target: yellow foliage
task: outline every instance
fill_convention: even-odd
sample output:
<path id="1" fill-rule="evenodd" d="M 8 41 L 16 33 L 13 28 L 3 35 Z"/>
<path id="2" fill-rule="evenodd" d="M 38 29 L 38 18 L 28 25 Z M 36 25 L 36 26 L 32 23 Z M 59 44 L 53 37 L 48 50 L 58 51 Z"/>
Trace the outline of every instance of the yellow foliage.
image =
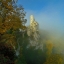
<path id="1" fill-rule="evenodd" d="M 2 0 L 0 1 L 2 4 L 0 6 L 0 11 L 1 11 L 0 15 L 1 13 L 0 18 L 0 39 L 1 37 L 0 42 L 4 42 L 9 44 L 13 46 L 17 45 L 16 44 L 16 35 L 14 33 L 15 31 L 21 29 L 25 30 L 26 28 L 26 26 L 23 26 L 22 22 L 24 21 L 22 21 L 20 15 L 21 17 L 21 13 L 23 13 L 22 17 L 23 15 L 23 19 L 24 19 L 25 13 L 23 11 L 25 10 L 23 8 L 21 9 L 22 11 L 20 14 L 20 8 L 18 7 L 15 8 L 19 10 L 17 11 L 16 9 L 16 12 L 14 8 L 13 7 L 12 2 L 11 4 L 12 0 Z M 18 11 L 19 11 L 19 12 L 18 13 Z"/>
<path id="2" fill-rule="evenodd" d="M 63 56 L 59 54 L 53 54 L 49 56 L 44 64 L 63 64 Z"/>
<path id="3" fill-rule="evenodd" d="M 46 42 L 46 46 L 47 52 L 46 53 L 48 57 L 52 52 L 53 47 L 53 43 L 49 40 Z"/>

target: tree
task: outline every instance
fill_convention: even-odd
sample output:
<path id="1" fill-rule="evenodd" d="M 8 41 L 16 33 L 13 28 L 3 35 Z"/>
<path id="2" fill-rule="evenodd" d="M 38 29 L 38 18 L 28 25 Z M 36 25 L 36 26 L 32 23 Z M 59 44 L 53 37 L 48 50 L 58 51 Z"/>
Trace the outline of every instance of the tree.
<path id="1" fill-rule="evenodd" d="M 63 64 L 63 56 L 60 54 L 53 54 L 49 56 L 44 64 Z"/>
<path id="2" fill-rule="evenodd" d="M 13 0 L 0 0 L 0 39 L 1 37 L 0 42 L 4 42 L 9 43 L 14 46 L 16 43 L 16 36 L 15 32 L 20 29 L 24 30 L 26 27 L 22 24 L 26 22 L 26 19 L 24 19 L 25 14 L 24 10 L 25 9 L 21 6 L 18 7 L 14 2 L 11 1 Z"/>
<path id="3" fill-rule="evenodd" d="M 47 40 L 46 43 L 46 53 L 47 57 L 51 55 L 52 54 L 53 44 L 50 40 Z"/>
<path id="4" fill-rule="evenodd" d="M 14 49 L 13 50 L 12 46 L 9 45 L 4 43 L 0 43 L 0 64 L 14 64 L 14 62 L 16 57 Z"/>
<path id="5" fill-rule="evenodd" d="M 18 41 L 16 33 L 17 31 L 21 31 L 19 29 L 25 30 L 26 28 L 26 26 L 24 24 L 26 23 L 26 19 L 24 18 L 25 16 L 24 8 L 21 6 L 17 6 L 15 2 L 13 1 L 15 0 L 0 0 L 0 46 L 3 42 L 4 43 L 7 45 L 11 46 L 14 50 L 15 51 L 17 43 L 18 45 L 17 39 Z M 2 49 L 1 51 L 3 51 Z M 3 52 L 3 54 L 4 54 L 4 53 Z"/>

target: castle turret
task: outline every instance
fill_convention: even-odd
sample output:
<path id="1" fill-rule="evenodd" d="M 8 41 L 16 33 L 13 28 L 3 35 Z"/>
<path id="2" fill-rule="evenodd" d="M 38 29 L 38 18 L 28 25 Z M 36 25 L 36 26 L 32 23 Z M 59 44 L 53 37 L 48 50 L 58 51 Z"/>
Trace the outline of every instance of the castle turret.
<path id="1" fill-rule="evenodd" d="M 36 46 L 36 48 L 34 49 L 39 49 L 37 48 L 43 49 L 43 44 L 42 46 L 41 38 L 39 32 L 39 25 L 35 20 L 34 16 L 32 14 L 30 17 L 30 24 L 27 29 L 27 34 L 29 37 L 30 45 L 29 43 L 28 47 L 32 46 Z"/>
<path id="2" fill-rule="evenodd" d="M 31 29 L 33 32 L 38 31 L 38 27 L 39 27 L 38 23 L 36 22 L 34 16 L 32 14 L 30 17 L 30 25 Z"/>
<path id="3" fill-rule="evenodd" d="M 31 15 L 30 18 L 30 27 L 32 24 L 35 20 L 33 15 Z"/>

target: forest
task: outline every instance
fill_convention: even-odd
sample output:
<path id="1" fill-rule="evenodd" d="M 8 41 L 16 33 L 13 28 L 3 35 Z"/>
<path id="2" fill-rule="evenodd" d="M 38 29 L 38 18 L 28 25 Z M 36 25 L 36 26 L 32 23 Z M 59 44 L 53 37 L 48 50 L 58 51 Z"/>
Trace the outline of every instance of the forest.
<path id="1" fill-rule="evenodd" d="M 29 37 L 27 34 L 27 26 L 24 25 L 28 22 L 26 18 L 25 20 L 26 12 L 25 13 L 24 9 L 21 5 L 17 5 L 17 1 L 16 3 L 15 0 L 0 0 L 0 64 L 64 64 L 64 55 L 60 53 L 57 53 L 57 51 L 58 51 L 53 43 L 50 39 L 50 37 L 49 37 L 47 32 L 43 30 L 42 32 L 40 29 L 40 34 L 41 36 L 39 42 L 38 40 L 39 45 L 38 46 L 36 44 L 36 46 L 31 46 L 30 43 L 29 38 L 33 39 L 33 37 Z M 43 48 L 39 47 L 41 44 Z M 36 50 L 36 47 L 38 48 Z"/>

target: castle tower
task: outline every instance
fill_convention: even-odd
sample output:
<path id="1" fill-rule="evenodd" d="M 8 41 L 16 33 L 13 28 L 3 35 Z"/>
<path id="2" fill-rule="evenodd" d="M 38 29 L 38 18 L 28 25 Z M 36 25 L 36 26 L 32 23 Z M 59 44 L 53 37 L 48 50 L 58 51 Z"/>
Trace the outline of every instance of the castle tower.
<path id="1" fill-rule="evenodd" d="M 30 27 L 32 24 L 35 20 L 33 15 L 31 15 L 30 18 Z"/>
<path id="2" fill-rule="evenodd" d="M 39 32 L 39 25 L 37 21 L 36 23 L 34 16 L 32 14 L 30 17 L 30 24 L 27 29 L 27 33 L 29 37 L 31 47 L 32 46 L 39 46 L 39 41 L 40 37 Z"/>
<path id="3" fill-rule="evenodd" d="M 39 26 L 37 22 L 35 20 L 34 16 L 32 14 L 30 17 L 30 25 L 31 29 L 33 32 L 38 31 L 39 27 L 38 29 Z"/>

